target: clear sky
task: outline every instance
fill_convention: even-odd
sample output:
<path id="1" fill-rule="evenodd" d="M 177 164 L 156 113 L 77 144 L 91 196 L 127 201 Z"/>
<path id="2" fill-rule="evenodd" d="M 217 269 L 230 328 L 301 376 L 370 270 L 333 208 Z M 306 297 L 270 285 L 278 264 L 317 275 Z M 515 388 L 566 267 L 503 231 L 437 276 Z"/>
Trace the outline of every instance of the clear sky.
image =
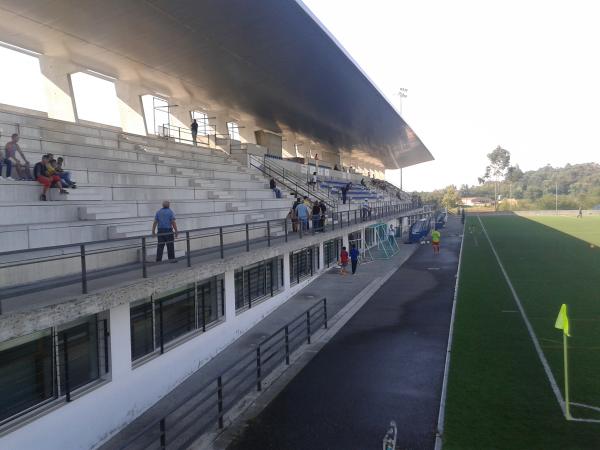
<path id="1" fill-rule="evenodd" d="M 568 163 L 598 162 L 600 147 L 600 1 L 508 0 L 499 1 L 435 0 L 303 0 L 306 4 L 390 100 L 398 107 L 397 91 L 402 87 L 408 89 L 408 97 L 403 102 L 403 116 L 434 155 L 436 161 L 404 169 L 404 186 L 406 190 L 430 190 L 448 185 L 475 184 L 484 171 L 487 154 L 499 145 L 511 151 L 512 161 L 526 171 L 548 164 L 556 166 Z M 388 172 L 388 180 L 397 182 L 397 174 Z"/>

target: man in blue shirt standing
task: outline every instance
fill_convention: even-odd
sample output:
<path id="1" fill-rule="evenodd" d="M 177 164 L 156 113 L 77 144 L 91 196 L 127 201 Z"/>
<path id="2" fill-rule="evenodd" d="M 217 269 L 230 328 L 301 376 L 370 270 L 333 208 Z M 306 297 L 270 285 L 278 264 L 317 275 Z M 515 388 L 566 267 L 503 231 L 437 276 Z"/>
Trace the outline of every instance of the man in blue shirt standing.
<path id="1" fill-rule="evenodd" d="M 355 274 L 359 257 L 360 253 L 356 246 L 352 245 L 350 252 L 351 265 L 352 269 L 352 274 Z"/>
<path id="2" fill-rule="evenodd" d="M 305 203 L 301 203 L 296 206 L 296 214 L 300 223 L 301 228 L 302 226 L 302 231 L 308 231 L 309 227 L 308 222 L 310 213 L 308 208 Z"/>
<path id="3" fill-rule="evenodd" d="M 162 208 L 156 212 L 152 228 L 152 235 L 157 237 L 158 241 L 157 246 L 156 262 L 161 262 L 165 243 L 167 247 L 168 259 L 172 262 L 178 262 L 175 258 L 174 241 L 178 234 L 174 211 L 170 209 L 170 201 L 163 201 Z M 157 227 L 158 229 L 158 237 L 157 234 Z"/>

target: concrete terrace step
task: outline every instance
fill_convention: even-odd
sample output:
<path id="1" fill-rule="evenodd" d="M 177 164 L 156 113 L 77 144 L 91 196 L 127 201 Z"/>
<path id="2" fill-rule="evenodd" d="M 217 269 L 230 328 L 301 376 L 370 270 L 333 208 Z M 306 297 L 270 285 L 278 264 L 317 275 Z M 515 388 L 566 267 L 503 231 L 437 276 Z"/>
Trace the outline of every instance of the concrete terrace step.
<path id="1" fill-rule="evenodd" d="M 24 151 L 36 154 L 52 153 L 56 155 L 86 156 L 89 157 L 100 156 L 121 159 L 131 161 L 141 161 L 151 163 L 161 162 L 157 159 L 165 156 L 162 152 L 149 152 L 146 150 L 132 150 L 120 148 L 115 148 L 111 146 L 96 145 L 88 143 L 82 143 L 76 144 L 69 142 L 50 140 L 46 140 L 42 138 L 21 138 L 19 144 Z M 190 164 L 205 163 L 221 164 L 233 162 L 226 156 L 221 156 L 199 153 L 194 155 L 188 155 L 174 156 L 170 158 L 172 161 L 185 162 Z"/>
<path id="2" fill-rule="evenodd" d="M 216 214 L 187 217 L 178 216 L 177 220 L 178 228 L 182 230 L 199 229 L 213 227 L 237 225 L 267 220 L 279 220 L 285 217 L 280 210 L 268 212 L 269 218 L 262 214 L 250 215 L 243 213 L 238 214 L 234 213 L 215 215 Z M 108 235 L 109 239 L 113 239 L 148 235 L 151 230 L 151 220 L 146 220 L 138 222 L 113 226 L 108 226 Z"/>
<path id="3" fill-rule="evenodd" d="M 226 191 L 209 191 L 208 196 L 209 199 L 230 200 L 237 198 Z"/>
<path id="4" fill-rule="evenodd" d="M 85 208 L 95 208 L 88 210 L 90 215 L 97 213 L 107 212 L 126 211 L 134 217 L 152 217 L 161 204 L 161 200 L 98 201 L 91 205 L 86 201 L 71 200 L 42 202 L 38 201 L 38 196 L 41 191 L 37 186 L 31 199 L 24 202 L 1 202 L 2 212 L 0 216 L 0 230 L 5 226 L 18 226 L 25 227 L 29 225 L 46 224 L 53 226 L 58 223 L 71 223 L 82 219 L 80 209 Z M 171 206 L 177 215 L 212 213 L 236 212 L 237 208 L 232 208 L 232 204 L 238 205 L 240 211 L 273 210 L 287 211 L 289 207 L 287 200 L 270 198 L 254 200 L 250 199 L 243 202 L 233 202 L 225 200 L 208 200 L 204 201 L 190 200 L 171 200 Z M 0 184 L 0 193 L 2 188 Z"/>
<path id="5" fill-rule="evenodd" d="M 161 201 L 165 199 L 176 200 L 209 200 L 209 193 L 215 193 L 214 189 L 204 189 L 200 187 L 151 186 L 114 185 L 110 186 L 78 185 L 77 190 L 71 190 L 73 193 L 72 200 L 60 197 L 60 200 L 69 201 L 79 200 L 130 201 L 140 200 L 153 201 Z M 29 202 L 37 200 L 41 192 L 41 186 L 34 182 L 2 182 L 0 186 L 0 202 Z M 231 199 L 235 199 L 239 201 L 273 199 L 273 193 L 266 189 L 219 189 L 219 191 L 231 195 Z"/>
<path id="6" fill-rule="evenodd" d="M 85 242 L 105 240 L 110 238 L 146 235 L 150 233 L 155 211 L 157 207 L 152 205 L 153 209 L 145 217 L 125 217 L 78 221 L 76 217 L 71 221 L 63 222 L 11 225 L 0 226 L 0 232 L 3 244 L 3 251 L 7 251 L 56 245 L 76 244 Z M 232 212 L 223 210 L 216 212 L 206 212 L 190 214 L 177 213 L 178 226 L 181 230 L 242 224 L 246 223 L 248 212 Z M 259 220 L 280 220 L 286 216 L 288 210 L 276 208 L 271 208 L 260 211 L 263 215 Z M 42 216 L 47 212 L 52 213 L 53 207 L 36 208 Z M 39 202 L 43 205 L 53 204 L 50 202 Z"/>
<path id="7" fill-rule="evenodd" d="M 104 220 L 126 218 L 132 218 L 137 217 L 137 207 L 132 208 L 127 205 L 117 205 L 113 206 L 105 205 L 100 206 L 91 206 L 79 207 L 79 219 L 88 221 L 91 220 Z"/>
<path id="8" fill-rule="evenodd" d="M 61 135 L 63 139 L 71 139 L 74 143 L 95 142 L 107 147 L 120 148 L 132 150 L 144 146 L 144 150 L 167 152 L 174 155 L 193 154 L 203 153 L 218 156 L 226 156 L 222 152 L 202 145 L 196 146 L 178 143 L 154 136 L 136 135 L 108 129 L 98 126 L 84 125 L 52 119 L 43 118 L 24 114 L 1 111 L 0 116 L 0 129 L 3 135 L 8 135 L 18 131 L 22 136 L 30 138 L 55 138 Z"/>
<path id="9" fill-rule="evenodd" d="M 135 185 L 142 186 L 146 185 L 153 186 L 172 186 L 181 187 L 197 185 L 199 188 L 203 183 L 208 188 L 240 188 L 267 189 L 268 185 L 263 181 L 257 181 L 250 179 L 219 179 L 220 173 L 216 172 L 212 178 L 200 177 L 198 173 L 193 171 L 191 175 L 163 174 L 165 175 L 152 174 L 127 171 L 117 168 L 111 170 L 89 169 L 74 169 L 70 168 L 71 178 L 81 184 L 104 185 Z"/>
<path id="10" fill-rule="evenodd" d="M 195 158 L 199 155 L 208 155 L 223 158 L 229 158 L 229 154 L 220 150 L 201 145 L 195 146 L 179 143 L 156 136 L 147 136 L 131 134 L 116 130 L 106 129 L 101 126 L 85 125 L 17 113 L 2 111 L 0 115 L 0 130 L 3 135 L 9 135 L 14 132 L 20 131 L 23 136 L 38 139 L 49 136 L 54 138 L 58 136 L 52 133 L 63 133 L 63 139 L 69 137 L 74 143 L 90 142 L 98 143 L 108 148 L 115 148 L 147 155 L 154 154 L 162 154 L 177 157 L 184 157 Z M 94 139 L 101 139 L 101 141 L 94 141 Z M 15 124 L 20 125 L 18 130 Z"/>
<path id="11" fill-rule="evenodd" d="M 68 194 L 60 194 L 57 189 L 51 189 L 50 191 L 49 200 L 74 201 L 99 201 L 104 200 L 102 196 L 92 190 L 88 189 L 81 189 L 68 189 Z"/>
<path id="12" fill-rule="evenodd" d="M 245 222 L 248 223 L 254 222 L 258 222 L 266 220 L 265 215 L 261 213 L 253 213 L 249 214 L 245 214 Z"/>
<path id="13" fill-rule="evenodd" d="M 32 164 L 40 160 L 42 154 L 50 152 L 56 155 L 64 156 L 66 161 L 65 170 L 70 170 L 141 174 L 171 175 L 176 174 L 211 178 L 221 174 L 221 178 L 234 179 L 252 179 L 254 175 L 239 171 L 236 166 L 225 163 L 199 163 L 195 165 L 187 165 L 183 162 L 178 165 L 170 165 L 154 161 L 144 161 L 119 158 L 106 154 L 96 152 L 94 156 L 88 156 L 78 151 L 61 151 L 61 149 L 45 149 L 36 151 L 24 150 L 24 154 Z"/>

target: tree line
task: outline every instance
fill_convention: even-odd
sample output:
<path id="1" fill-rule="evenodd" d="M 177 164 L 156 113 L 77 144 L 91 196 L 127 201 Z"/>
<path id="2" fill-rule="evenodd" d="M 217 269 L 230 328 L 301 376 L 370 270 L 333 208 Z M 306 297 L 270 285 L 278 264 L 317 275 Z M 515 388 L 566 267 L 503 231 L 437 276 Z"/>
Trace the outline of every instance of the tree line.
<path id="1" fill-rule="evenodd" d="M 547 165 L 536 170 L 522 171 L 518 165 L 510 166 L 510 153 L 498 146 L 488 157 L 490 164 L 486 167 L 485 174 L 479 180 L 479 185 L 471 185 L 464 184 L 458 187 L 452 185 L 432 192 L 423 192 L 419 193 L 424 202 L 437 204 L 444 207 L 451 208 L 458 206 L 464 197 L 478 197 L 489 198 L 492 206 L 497 198 L 495 207 L 500 210 L 511 210 L 554 209 L 558 200 L 558 209 L 590 209 L 600 204 L 600 163 L 567 164 L 563 167 L 554 167 Z"/>

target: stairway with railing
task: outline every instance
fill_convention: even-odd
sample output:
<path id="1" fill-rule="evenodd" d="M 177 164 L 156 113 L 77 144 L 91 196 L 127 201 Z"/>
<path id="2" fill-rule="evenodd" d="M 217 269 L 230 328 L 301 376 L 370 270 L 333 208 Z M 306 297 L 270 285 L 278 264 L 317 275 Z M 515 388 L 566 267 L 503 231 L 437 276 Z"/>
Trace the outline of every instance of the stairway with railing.
<path id="1" fill-rule="evenodd" d="M 317 200 L 325 205 L 333 211 L 337 211 L 339 204 L 339 198 L 326 191 L 324 191 L 317 186 L 313 189 L 309 187 L 307 181 L 294 172 L 287 170 L 274 162 L 270 159 L 263 156 L 248 154 L 249 166 L 258 170 L 266 176 L 274 179 L 279 185 L 283 186 L 292 192 L 302 196 L 306 196 L 313 200 Z"/>

